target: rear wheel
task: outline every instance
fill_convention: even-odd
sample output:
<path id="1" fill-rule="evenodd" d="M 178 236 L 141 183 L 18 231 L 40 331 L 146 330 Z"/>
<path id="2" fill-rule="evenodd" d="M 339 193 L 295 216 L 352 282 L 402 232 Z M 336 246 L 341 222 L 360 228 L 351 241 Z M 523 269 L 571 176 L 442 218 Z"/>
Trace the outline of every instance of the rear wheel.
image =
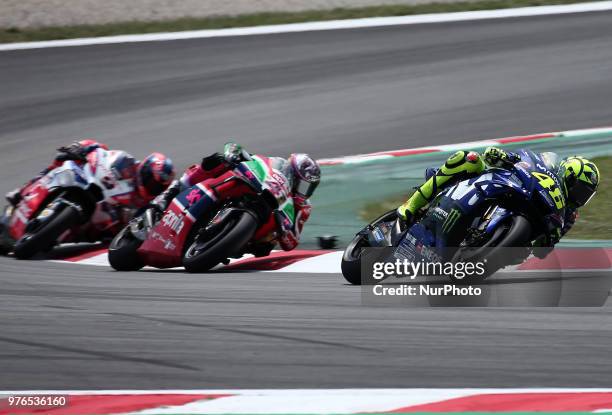
<path id="1" fill-rule="evenodd" d="M 113 239 L 109 247 L 108 258 L 110 264 L 112 268 L 118 271 L 136 271 L 142 268 L 144 264 L 139 257 L 137 251 L 143 241 L 134 237 L 128 225 L 123 230 L 118 233 Z"/>
<path id="2" fill-rule="evenodd" d="M 31 229 L 16 242 L 14 249 L 14 254 L 17 259 L 27 259 L 42 251 L 46 250 L 53 246 L 61 235 L 68 230 L 79 223 L 81 215 L 75 207 L 68 205 L 56 212 L 50 217 L 45 219 Z"/>
<path id="3" fill-rule="evenodd" d="M 246 211 L 240 211 L 235 214 L 231 215 L 222 223 L 218 225 L 214 233 L 200 235 L 196 235 L 193 241 L 187 249 L 183 257 L 183 264 L 187 272 L 193 273 L 198 272 L 204 272 L 212 268 L 228 257 L 239 254 L 244 246 L 251 240 L 258 226 L 258 221 L 253 213 Z"/>
<path id="4" fill-rule="evenodd" d="M 342 259 L 341 265 L 342 273 L 346 281 L 353 285 L 361 285 L 361 256 L 364 248 L 370 247 L 365 235 L 357 234 L 349 244 L 345 250 Z M 372 222 L 371 222 L 370 226 L 375 226 L 383 222 L 393 221 L 398 217 L 395 209 L 386 213 Z"/>

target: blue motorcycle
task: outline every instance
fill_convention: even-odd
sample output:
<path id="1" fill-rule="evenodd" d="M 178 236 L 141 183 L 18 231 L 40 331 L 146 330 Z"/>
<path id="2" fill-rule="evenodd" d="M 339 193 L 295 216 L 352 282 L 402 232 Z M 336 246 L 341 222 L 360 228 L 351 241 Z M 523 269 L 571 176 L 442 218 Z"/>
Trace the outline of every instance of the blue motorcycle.
<path id="1" fill-rule="evenodd" d="M 395 210 L 388 212 L 372 222 L 359 232 L 346 248 L 342 260 L 342 273 L 349 283 L 358 285 L 362 283 L 361 260 L 366 248 L 392 247 L 394 259 L 405 259 L 411 262 L 452 262 L 481 261 L 487 264 L 485 273 L 479 279 L 486 278 L 505 266 L 521 263 L 531 254 L 534 242 L 551 232 L 551 216 L 562 223 L 566 206 L 566 202 L 560 179 L 557 156 L 553 153 L 538 154 L 528 150 L 522 150 L 518 153 L 522 160 L 508 169 L 491 168 L 478 175 L 463 180 L 444 190 L 434 198 L 417 221 L 407 229 L 402 229 L 402 222 L 398 220 Z"/>

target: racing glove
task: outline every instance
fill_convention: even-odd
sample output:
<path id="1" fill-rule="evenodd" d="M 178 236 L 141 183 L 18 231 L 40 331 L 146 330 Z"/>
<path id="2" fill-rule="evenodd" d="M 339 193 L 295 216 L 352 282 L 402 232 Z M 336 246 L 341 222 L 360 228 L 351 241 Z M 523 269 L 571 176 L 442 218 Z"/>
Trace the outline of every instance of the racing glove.
<path id="1" fill-rule="evenodd" d="M 206 171 L 215 172 L 221 166 L 224 168 L 234 168 L 239 163 L 245 160 L 250 160 L 250 156 L 239 144 L 233 143 L 225 143 L 223 154 L 216 152 L 209 156 L 203 158 L 201 164 L 202 169 Z"/>
<path id="2" fill-rule="evenodd" d="M 493 147 L 488 147 L 483 154 L 484 161 L 490 166 L 497 167 L 508 167 L 517 162 L 520 161 L 520 156 L 516 154 L 511 152 L 507 152 L 501 148 Z"/>
<path id="3" fill-rule="evenodd" d="M 235 165 L 241 162 L 246 160 L 250 160 L 250 155 L 243 149 L 241 145 L 231 142 L 227 142 L 224 147 L 224 157 L 226 161 L 232 165 Z"/>
<path id="4" fill-rule="evenodd" d="M 86 161 L 86 156 L 89 152 L 93 150 L 91 146 L 85 147 L 81 146 L 81 143 L 76 142 L 66 146 L 62 146 L 57 149 L 58 153 L 55 160 L 62 161 L 70 160 L 81 161 Z"/>

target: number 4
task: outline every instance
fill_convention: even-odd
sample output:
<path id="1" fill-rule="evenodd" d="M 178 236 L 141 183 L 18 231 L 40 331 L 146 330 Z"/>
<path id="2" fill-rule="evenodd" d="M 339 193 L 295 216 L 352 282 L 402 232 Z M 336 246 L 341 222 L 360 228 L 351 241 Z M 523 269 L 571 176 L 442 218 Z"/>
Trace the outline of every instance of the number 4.
<path id="1" fill-rule="evenodd" d="M 560 189 L 556 186 L 555 182 L 551 177 L 546 174 L 537 172 L 532 172 L 532 175 L 538 179 L 539 183 L 543 188 L 547 188 L 551 197 L 552 197 L 555 202 L 555 204 L 558 209 L 562 209 L 564 206 L 564 199 Z"/>

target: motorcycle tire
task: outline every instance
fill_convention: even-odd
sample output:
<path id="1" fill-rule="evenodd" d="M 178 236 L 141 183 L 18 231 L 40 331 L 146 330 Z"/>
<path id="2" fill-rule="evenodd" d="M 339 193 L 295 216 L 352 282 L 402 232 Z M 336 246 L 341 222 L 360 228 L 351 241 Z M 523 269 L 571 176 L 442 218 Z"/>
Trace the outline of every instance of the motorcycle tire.
<path id="1" fill-rule="evenodd" d="M 209 239 L 202 241 L 196 236 L 183 255 L 183 264 L 187 272 L 192 273 L 204 272 L 209 270 L 227 258 L 235 254 L 239 254 L 241 249 L 251 240 L 258 226 L 258 222 L 254 214 L 247 211 L 243 211 L 228 218 L 225 223 L 221 225 L 221 229 L 213 235 Z"/>
<path id="2" fill-rule="evenodd" d="M 75 207 L 71 206 L 65 206 L 64 208 L 45 221 L 40 228 L 33 233 L 27 233 L 20 238 L 16 243 L 13 250 L 14 256 L 18 259 L 28 259 L 40 252 L 46 250 L 56 242 L 56 241 L 63 233 L 79 223 L 81 215 Z"/>
<path id="3" fill-rule="evenodd" d="M 139 257 L 137 251 L 143 242 L 132 235 L 129 226 L 127 226 L 115 236 L 111 242 L 108 252 L 108 259 L 111 267 L 117 271 L 136 271 L 141 269 L 144 265 L 144 264 Z"/>
<path id="4" fill-rule="evenodd" d="M 0 221 L 0 256 L 6 255 L 13 250 L 12 244 L 8 241 L 10 241 L 8 234 L 8 230 L 4 222 L 4 217 Z"/>
<path id="5" fill-rule="evenodd" d="M 365 239 L 363 235 L 357 234 L 349 244 L 343 254 L 341 265 L 342 274 L 347 282 L 353 285 L 361 285 L 361 248 L 368 247 L 368 243 Z M 377 226 L 380 222 L 394 220 L 397 216 L 396 210 L 391 210 L 370 223 Z"/>
<path id="6" fill-rule="evenodd" d="M 482 253 L 478 253 L 478 248 L 470 247 L 475 253 L 471 254 L 469 258 L 459 257 L 463 253 L 459 252 L 453 257 L 453 262 L 466 260 L 473 261 L 481 261 L 486 262 L 486 271 L 484 275 L 478 279 L 483 279 L 493 274 L 502 268 L 513 263 L 522 262 L 530 252 L 527 247 L 531 239 L 532 227 L 529 221 L 523 216 L 514 216 L 501 234 L 490 244 L 488 243 L 482 247 Z M 507 248 L 524 248 L 525 257 L 521 258 L 513 258 L 509 257 Z M 461 282 L 471 282 L 469 281 L 461 280 Z"/>

